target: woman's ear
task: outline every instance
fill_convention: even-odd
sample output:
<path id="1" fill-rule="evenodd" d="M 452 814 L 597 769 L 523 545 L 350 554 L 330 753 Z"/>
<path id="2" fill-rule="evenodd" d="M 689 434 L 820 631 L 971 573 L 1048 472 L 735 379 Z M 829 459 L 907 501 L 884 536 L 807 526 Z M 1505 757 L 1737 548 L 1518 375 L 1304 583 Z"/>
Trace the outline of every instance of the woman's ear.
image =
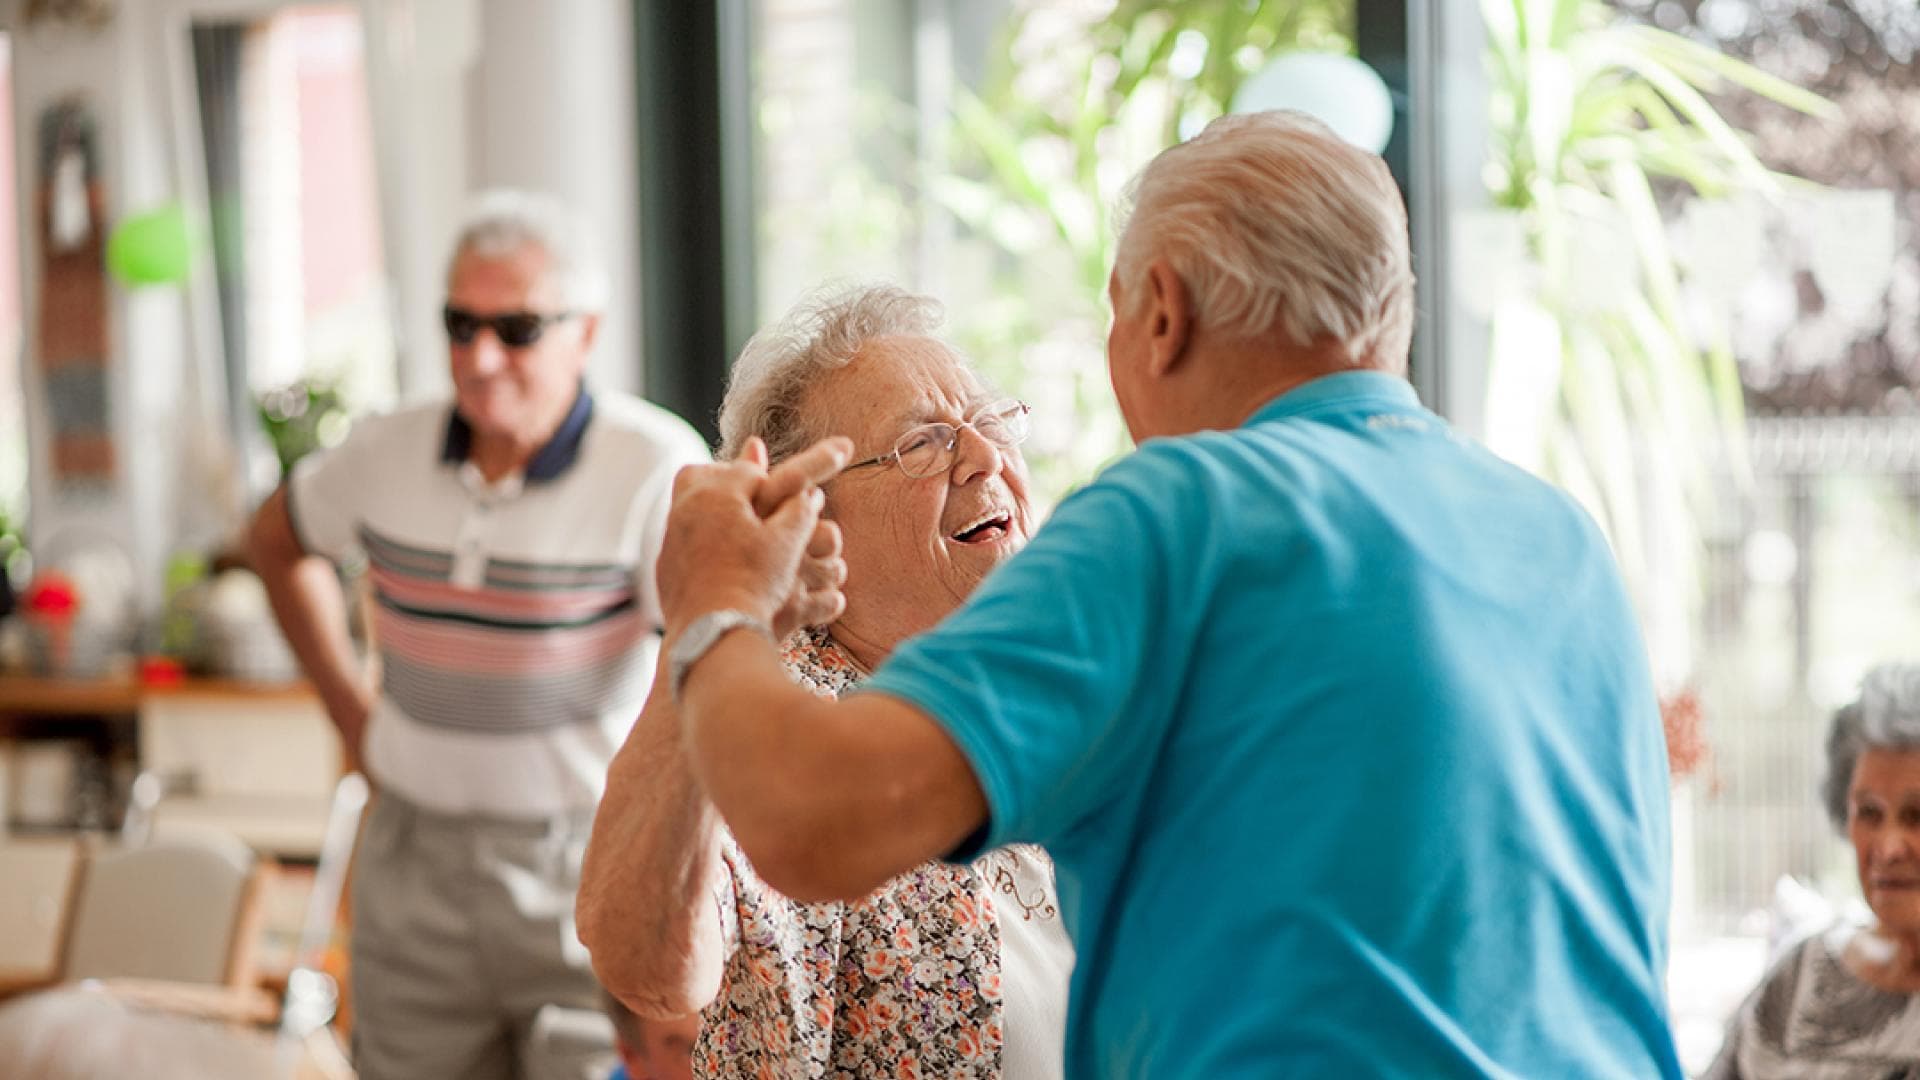
<path id="1" fill-rule="evenodd" d="M 1165 259 L 1156 259 L 1147 266 L 1144 284 L 1147 290 L 1148 318 L 1148 374 L 1157 377 L 1168 375 L 1178 366 L 1186 354 L 1193 327 L 1193 313 L 1187 288 L 1179 275 Z"/>

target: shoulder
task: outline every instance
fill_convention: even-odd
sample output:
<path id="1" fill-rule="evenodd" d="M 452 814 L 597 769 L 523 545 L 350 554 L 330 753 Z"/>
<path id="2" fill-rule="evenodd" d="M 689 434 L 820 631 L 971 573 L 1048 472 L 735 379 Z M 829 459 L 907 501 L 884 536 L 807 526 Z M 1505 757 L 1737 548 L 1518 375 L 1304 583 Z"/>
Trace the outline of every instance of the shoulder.
<path id="1" fill-rule="evenodd" d="M 1880 990 L 1854 974 L 1845 961 L 1845 953 L 1858 932 L 1856 927 L 1837 925 L 1831 930 L 1808 937 L 1777 958 L 1746 1003 L 1738 1021 L 1759 1045 L 1782 1049 L 1794 1048 L 1809 1035 L 1823 1044 L 1839 1045 L 1848 1041 L 1873 1039 L 1904 1017 L 1910 996 Z"/>
<path id="2" fill-rule="evenodd" d="M 1150 439 L 1106 468 L 1095 480 L 1068 496 L 1054 514 L 1055 521 L 1076 521 L 1097 532 L 1144 535 L 1164 546 L 1183 548 L 1208 536 L 1226 515 L 1245 522 L 1248 511 L 1270 509 L 1280 523 L 1290 519 L 1279 511 L 1293 492 L 1309 487 L 1301 479 L 1311 469 L 1294 454 L 1263 445 L 1253 432 L 1241 430 Z"/>
<path id="3" fill-rule="evenodd" d="M 677 464 L 709 460 L 710 454 L 707 445 L 697 431 L 681 417 L 659 406 L 632 395 L 617 392 L 595 391 L 593 397 L 594 417 L 588 433 L 597 451 L 623 456 L 642 455 L 656 461 L 671 461 Z"/>
<path id="4" fill-rule="evenodd" d="M 385 412 L 369 414 L 355 419 L 342 446 L 352 447 L 374 445 L 390 448 L 405 443 L 416 443 L 431 448 L 437 461 L 438 451 L 445 437 L 452 406 L 450 401 L 441 400 L 409 405 Z"/>
<path id="5" fill-rule="evenodd" d="M 435 401 L 355 418 L 345 438 L 339 444 L 301 460 L 297 476 L 324 473 L 343 475 L 341 469 L 403 470 L 405 475 L 425 475 L 439 462 L 452 406 L 449 401 Z"/>

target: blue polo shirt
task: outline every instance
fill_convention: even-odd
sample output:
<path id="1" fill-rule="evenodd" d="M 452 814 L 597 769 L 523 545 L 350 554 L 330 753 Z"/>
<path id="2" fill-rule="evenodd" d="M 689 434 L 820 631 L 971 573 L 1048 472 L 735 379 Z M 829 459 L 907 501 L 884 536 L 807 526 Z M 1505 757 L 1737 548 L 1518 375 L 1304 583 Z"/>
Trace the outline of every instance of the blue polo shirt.
<path id="1" fill-rule="evenodd" d="M 939 720 L 969 759 L 990 804 L 985 845 L 1039 841 L 1055 858 L 1064 915 L 1077 947 L 1066 1052 L 1069 1077 L 1679 1078 L 1663 997 L 1669 857 L 1666 751 L 1643 646 L 1608 547 L 1592 522 L 1562 494 L 1454 434 L 1400 379 L 1374 371 L 1322 377 L 1265 405 L 1238 430 L 1151 441 L 1062 504 L 1026 550 L 991 575 L 964 609 L 898 651 L 866 687 L 906 700 Z"/>

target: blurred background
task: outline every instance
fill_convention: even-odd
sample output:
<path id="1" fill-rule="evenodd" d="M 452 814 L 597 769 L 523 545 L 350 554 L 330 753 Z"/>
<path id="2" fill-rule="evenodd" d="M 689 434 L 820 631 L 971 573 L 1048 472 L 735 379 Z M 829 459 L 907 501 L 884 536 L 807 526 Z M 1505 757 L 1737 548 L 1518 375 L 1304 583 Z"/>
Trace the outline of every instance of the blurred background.
<path id="1" fill-rule="evenodd" d="M 1815 798 L 1826 719 L 1874 661 L 1920 656 L 1920 7 L 1887 0 L 1195 0 L 549 0 L 14 0 L 0 3 L 0 684 L 0 806 L 15 842 L 113 833 L 135 820 L 223 829 L 276 867 L 278 957 L 239 977 L 287 1002 L 298 970 L 339 973 L 338 948 L 308 934 L 328 827 L 341 808 L 338 752 L 235 548 L 239 524 L 299 455 L 338 442 L 357 416 L 446 391 L 442 264 L 464 198 L 499 184 L 550 190 L 596 223 L 616 287 L 591 377 L 674 408 L 709 435 L 729 362 L 754 329 L 825 278 L 892 278 L 946 300 L 951 333 L 993 378 L 1034 406 L 1031 469 L 1048 504 L 1128 447 L 1103 371 L 1110 213 L 1128 177 L 1155 154 L 1231 108 L 1304 107 L 1387 158 L 1408 197 L 1421 292 L 1413 381 L 1464 432 L 1571 490 L 1605 526 L 1632 587 L 1660 676 L 1676 767 L 1674 1011 L 1685 1060 L 1702 1067 L 1769 953 L 1812 913 L 1858 902 L 1851 863 Z M 56 977 L 67 894 L 51 885 L 0 952 L 0 983 Z"/>

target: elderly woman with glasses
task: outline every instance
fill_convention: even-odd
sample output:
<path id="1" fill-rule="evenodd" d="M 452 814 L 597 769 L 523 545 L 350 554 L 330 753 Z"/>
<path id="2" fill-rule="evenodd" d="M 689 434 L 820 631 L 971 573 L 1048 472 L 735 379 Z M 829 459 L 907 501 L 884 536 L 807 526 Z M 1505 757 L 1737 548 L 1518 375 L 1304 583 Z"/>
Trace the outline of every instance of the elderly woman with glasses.
<path id="1" fill-rule="evenodd" d="M 689 771 L 666 673 L 610 771 L 579 892 L 579 928 L 603 982 L 640 1015 L 665 1017 L 700 1011 L 705 1024 L 694 1054 L 697 1075 L 770 1077 L 887 1076 L 1040 1078 L 1060 1076 L 1071 947 L 1059 918 L 1051 863 L 1040 849 L 1022 846 L 990 852 L 970 865 L 925 863 L 857 902 L 807 905 L 785 898 L 763 882 L 727 833 Z M 889 287 L 865 287 L 812 299 L 751 341 L 736 366 L 721 413 L 722 457 L 765 454 L 776 465 L 828 434 L 852 438 L 856 461 L 825 486 L 824 517 L 838 527 L 845 567 L 844 611 L 828 625 L 801 629 L 783 640 L 792 678 L 821 695 L 836 696 L 856 687 L 897 644 L 953 611 L 990 571 L 1024 544 L 1033 525 L 1019 445 L 1029 432 L 1026 405 L 991 394 L 955 350 L 932 336 L 939 310 L 933 301 Z M 847 785 L 885 784 L 887 777 L 847 776 Z"/>
<path id="2" fill-rule="evenodd" d="M 1869 926 L 1840 925 L 1805 940 L 1777 960 L 1733 1020 L 1723 1050 L 1705 1075 L 1712 1080 L 1879 1080 L 1920 1076 L 1920 664 L 1889 664 L 1868 672 L 1857 700 L 1836 712 L 1827 741 L 1828 769 L 1823 791 L 1829 816 L 1853 844 L 1860 885 L 1873 918 Z"/>

